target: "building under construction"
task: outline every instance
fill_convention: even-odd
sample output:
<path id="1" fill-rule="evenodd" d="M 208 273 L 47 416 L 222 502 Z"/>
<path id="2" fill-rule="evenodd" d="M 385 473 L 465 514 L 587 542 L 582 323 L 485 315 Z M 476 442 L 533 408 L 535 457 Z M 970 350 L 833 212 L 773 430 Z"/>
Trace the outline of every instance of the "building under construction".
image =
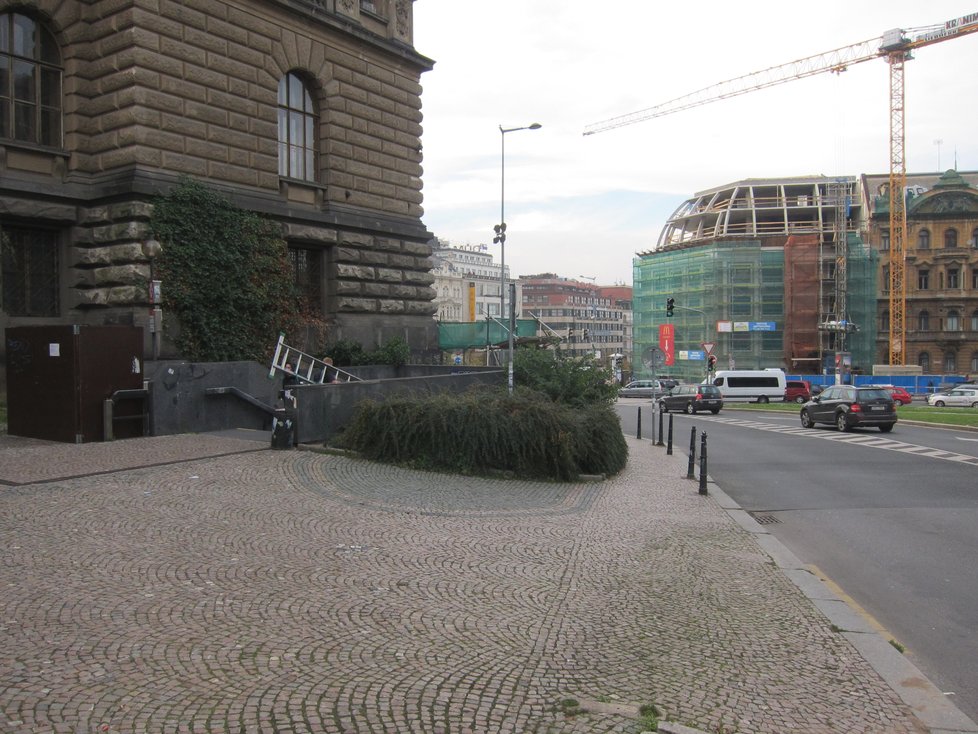
<path id="1" fill-rule="evenodd" d="M 652 369 L 654 347 L 665 348 L 667 363 L 655 369 L 690 379 L 702 378 L 707 369 L 707 351 L 717 356 L 717 368 L 750 369 L 780 367 L 791 373 L 814 374 L 834 364 L 837 353 L 850 354 L 853 367 L 867 369 L 872 366 L 876 333 L 877 254 L 859 238 L 860 206 L 855 177 L 818 177 L 782 179 L 751 179 L 700 192 L 680 206 L 666 224 L 655 249 L 638 255 L 634 262 L 635 363 Z M 674 343 L 663 344 L 663 325 L 671 325 Z M 673 316 L 666 315 L 666 298 L 674 299 Z"/>

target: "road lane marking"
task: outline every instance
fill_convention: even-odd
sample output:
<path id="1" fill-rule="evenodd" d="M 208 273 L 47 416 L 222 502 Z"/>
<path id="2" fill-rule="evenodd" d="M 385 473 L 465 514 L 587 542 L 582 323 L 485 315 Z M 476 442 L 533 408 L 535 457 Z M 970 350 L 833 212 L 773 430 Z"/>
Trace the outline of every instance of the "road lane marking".
<path id="1" fill-rule="evenodd" d="M 887 437 L 862 434 L 846 433 L 817 429 L 811 429 L 795 426 L 785 426 L 758 421 L 727 416 L 697 416 L 698 419 L 754 429 L 832 441 L 900 452 L 935 459 L 951 461 L 978 467 L 978 457 L 930 447 L 906 443 Z"/>

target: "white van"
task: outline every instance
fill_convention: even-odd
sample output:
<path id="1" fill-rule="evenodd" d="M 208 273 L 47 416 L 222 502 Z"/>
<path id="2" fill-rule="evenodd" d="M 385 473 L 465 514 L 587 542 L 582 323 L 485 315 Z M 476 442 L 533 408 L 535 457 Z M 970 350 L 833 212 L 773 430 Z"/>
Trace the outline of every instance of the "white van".
<path id="1" fill-rule="evenodd" d="M 780 402 L 784 400 L 786 385 L 784 372 L 779 369 L 766 369 L 764 370 L 719 370 L 715 373 L 712 383 L 720 389 L 724 401 L 735 402 L 750 402 L 767 403 L 773 400 Z"/>

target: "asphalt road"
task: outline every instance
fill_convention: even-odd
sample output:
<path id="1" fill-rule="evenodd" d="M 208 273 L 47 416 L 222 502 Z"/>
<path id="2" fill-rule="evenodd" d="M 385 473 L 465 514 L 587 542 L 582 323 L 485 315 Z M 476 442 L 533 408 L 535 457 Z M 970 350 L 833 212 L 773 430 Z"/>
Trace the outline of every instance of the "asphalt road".
<path id="1" fill-rule="evenodd" d="M 899 424 L 890 435 L 871 428 L 843 434 L 828 427 L 804 431 L 794 414 L 752 413 L 725 410 L 719 415 L 674 416 L 674 451 L 688 455 L 690 427 L 707 434 L 708 472 L 713 480 L 805 562 L 816 566 L 888 630 L 890 636 L 905 646 L 911 659 L 971 718 L 978 716 L 978 623 L 978 538 L 978 433 Z M 637 408 L 625 402 L 619 404 L 625 432 L 634 431 Z M 652 428 L 651 403 L 643 401 L 643 434 L 649 438 Z"/>

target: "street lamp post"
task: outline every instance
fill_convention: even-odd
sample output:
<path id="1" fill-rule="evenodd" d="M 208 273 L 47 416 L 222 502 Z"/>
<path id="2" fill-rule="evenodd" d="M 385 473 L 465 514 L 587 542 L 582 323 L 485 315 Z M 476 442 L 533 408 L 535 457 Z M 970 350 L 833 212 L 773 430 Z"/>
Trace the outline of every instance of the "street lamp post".
<path id="1" fill-rule="evenodd" d="M 495 237 L 492 242 L 500 244 L 500 321 L 504 322 L 506 315 L 505 305 L 506 301 L 505 243 L 506 239 L 505 206 L 505 137 L 507 133 L 523 130 L 536 130 L 542 127 L 539 123 L 533 123 L 528 126 L 508 128 L 499 127 L 501 135 L 501 208 L 500 223 L 494 226 Z M 511 298 L 511 313 L 508 320 L 510 323 L 508 345 L 508 389 L 511 394 L 513 390 L 513 330 L 515 326 L 515 304 Z"/>

